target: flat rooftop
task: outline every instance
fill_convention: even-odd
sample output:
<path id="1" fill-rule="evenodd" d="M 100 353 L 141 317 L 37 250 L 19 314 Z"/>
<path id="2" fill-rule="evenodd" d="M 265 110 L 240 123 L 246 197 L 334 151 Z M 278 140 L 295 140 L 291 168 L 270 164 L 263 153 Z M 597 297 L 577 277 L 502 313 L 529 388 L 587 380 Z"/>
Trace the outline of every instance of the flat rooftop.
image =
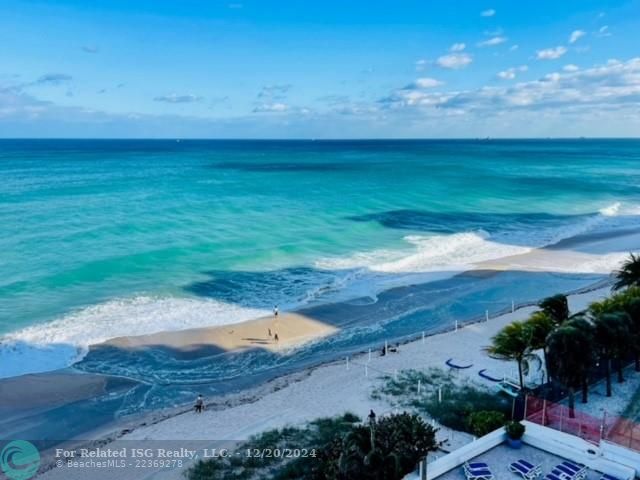
<path id="1" fill-rule="evenodd" d="M 535 465 L 541 465 L 542 471 L 542 475 L 537 478 L 542 479 L 548 473 L 552 471 L 554 467 L 566 459 L 525 444 L 519 449 L 514 449 L 505 444 L 501 444 L 475 457 L 470 462 L 476 461 L 483 462 L 489 465 L 490 469 L 494 475 L 494 480 L 517 480 L 523 478 L 509 471 L 509 464 L 519 459 L 524 459 Z M 438 477 L 438 480 L 466 480 L 462 465 L 455 468 Z M 588 470 L 586 480 L 599 480 L 601 474 L 593 470 Z"/>

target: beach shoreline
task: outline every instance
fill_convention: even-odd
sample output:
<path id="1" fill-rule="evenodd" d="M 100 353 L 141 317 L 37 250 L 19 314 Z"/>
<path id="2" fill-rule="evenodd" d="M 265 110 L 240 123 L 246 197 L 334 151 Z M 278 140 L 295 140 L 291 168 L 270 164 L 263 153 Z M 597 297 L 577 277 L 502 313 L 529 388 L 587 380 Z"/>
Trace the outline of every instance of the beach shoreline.
<path id="1" fill-rule="evenodd" d="M 370 407 L 382 414 L 392 411 L 392 407 L 383 401 L 370 398 L 371 390 L 383 377 L 401 369 L 438 367 L 445 368 L 445 362 L 449 355 L 471 361 L 474 365 L 473 372 L 461 372 L 455 373 L 487 387 L 492 385 L 475 374 L 477 369 L 488 368 L 493 375 L 512 377 L 514 367 L 513 363 L 489 358 L 483 350 L 492 335 L 509 322 L 524 319 L 536 310 L 536 306 L 522 306 L 514 311 L 493 317 L 488 321 L 479 321 L 460 326 L 459 331 L 447 331 L 401 343 L 400 353 L 381 357 L 377 351 L 370 359 L 367 351 L 350 357 L 350 367 L 346 366 L 344 359 L 327 362 L 276 378 L 241 392 L 226 394 L 214 399 L 207 399 L 207 408 L 204 414 L 195 416 L 191 405 L 145 414 L 137 419 L 114 424 L 98 438 L 77 443 L 87 448 L 109 445 L 120 445 L 132 441 L 215 441 L 236 443 L 267 429 L 300 424 L 322 416 L 331 416 L 350 411 L 364 417 Z M 584 309 L 590 303 L 610 295 L 610 286 L 596 285 L 568 295 L 572 311 Z M 51 463 L 48 470 L 39 477 L 49 479 L 68 478 L 63 469 L 58 469 Z M 327 392 L 330 387 L 331 395 L 320 395 L 319 392 Z M 370 375 L 364 374 L 367 364 Z M 168 474 L 167 478 L 179 478 Z"/>
<path id="2" fill-rule="evenodd" d="M 422 306 L 447 300 L 438 298 L 440 290 L 431 284 L 392 288 L 384 292 L 377 301 L 383 305 L 363 305 L 359 302 L 323 305 L 294 312 L 281 312 L 276 320 L 272 315 L 235 324 L 116 338 L 91 347 L 90 356 L 124 352 L 135 356 L 169 352 L 179 368 L 185 362 L 198 361 L 201 357 L 209 363 L 232 356 L 261 352 L 278 358 L 281 353 L 291 354 L 294 359 L 301 345 L 319 343 L 338 334 L 341 329 L 357 325 L 358 317 L 374 324 L 378 321 L 365 313 L 382 311 L 389 317 L 385 305 L 394 305 L 402 315 L 407 315 L 407 305 Z M 553 249 L 535 250 L 529 253 L 477 264 L 475 269 L 457 273 L 444 284 L 481 292 L 490 288 L 501 300 L 499 307 L 486 312 L 473 310 L 474 315 L 454 315 L 449 322 L 435 324 L 421 332 L 411 322 L 405 335 L 393 338 L 400 346 L 401 354 L 386 355 L 385 362 L 393 369 L 412 368 L 423 354 L 418 351 L 421 345 L 433 345 L 440 353 L 429 358 L 423 358 L 421 365 L 437 365 L 443 368 L 448 357 L 476 357 L 479 364 L 487 362 L 497 371 L 489 371 L 495 376 L 512 376 L 512 366 L 502 367 L 487 358 L 481 349 L 505 322 L 526 318 L 543 297 L 563 291 L 553 288 L 553 272 L 547 272 L 551 262 L 563 273 L 573 262 L 600 257 L 580 251 L 589 241 L 573 242 L 571 251 Z M 241 440 L 268 427 L 282 425 L 285 419 L 270 414 L 268 423 L 255 416 L 257 411 L 277 408 L 268 402 L 286 392 L 291 392 L 293 397 L 283 400 L 295 413 L 291 421 L 309 420 L 310 416 L 333 415 L 341 408 L 353 405 L 359 416 L 366 414 L 361 409 L 372 402 L 360 384 L 362 378 L 344 380 L 344 385 L 337 385 L 326 376 L 339 378 L 345 368 L 345 355 L 329 350 L 325 355 L 307 357 L 307 362 L 293 362 L 276 369 L 268 369 L 265 375 L 247 375 L 228 389 L 215 394 L 206 394 L 207 418 L 215 422 L 221 418 L 242 410 L 244 416 L 231 422 L 233 431 L 220 424 L 214 431 L 226 440 Z M 64 442 L 91 447 L 120 441 L 140 439 L 205 440 L 209 434 L 194 424 L 174 438 L 183 427 L 175 423 L 189 417 L 192 407 L 192 399 L 159 408 L 145 408 L 132 414 L 109 418 L 109 410 L 91 426 L 75 433 L 71 429 Z M 55 397 L 85 400 L 123 396 L 140 389 L 144 399 L 154 387 L 153 379 L 83 370 L 78 365 L 64 370 L 9 379 L 22 398 L 41 397 L 33 386 L 44 381 Z M 566 292 L 574 305 L 584 305 L 608 294 L 611 276 L 602 274 L 576 275 L 578 288 Z M 352 370 L 364 370 L 370 354 L 374 363 L 380 362 L 379 350 L 386 340 L 381 336 L 371 343 L 354 347 L 347 353 Z M 611 251 L 621 252 L 631 245 L 639 245 L 640 231 L 635 230 L 605 238 Z M 0 393 L 0 410 L 25 412 L 24 419 L 38 418 L 40 405 L 25 403 L 18 408 L 16 399 L 3 399 Z M 519 280 L 546 286 L 526 302 L 507 302 L 507 298 L 523 287 Z M 78 415 L 71 403 L 44 413 L 48 420 L 54 419 L 53 425 L 64 425 L 64 415 Z M 361 390 L 357 399 L 343 402 L 340 389 L 354 381 Z M 321 391 L 314 391 L 313 379 L 320 377 L 328 386 Z M 308 397 L 315 394 L 325 402 L 309 407 L 317 399 Z M 477 332 L 462 344 L 458 342 L 469 332 Z M 280 334 L 279 342 L 269 335 L 269 329 Z M 12 425 L 18 426 L 21 420 L 18 416 Z M 381 411 L 389 406 L 375 404 Z M 451 348 L 450 354 L 441 353 L 446 348 Z M 102 381 L 95 390 L 96 378 Z M 195 392 L 193 384 L 185 384 Z M 401 302 L 410 298 L 410 304 Z"/>

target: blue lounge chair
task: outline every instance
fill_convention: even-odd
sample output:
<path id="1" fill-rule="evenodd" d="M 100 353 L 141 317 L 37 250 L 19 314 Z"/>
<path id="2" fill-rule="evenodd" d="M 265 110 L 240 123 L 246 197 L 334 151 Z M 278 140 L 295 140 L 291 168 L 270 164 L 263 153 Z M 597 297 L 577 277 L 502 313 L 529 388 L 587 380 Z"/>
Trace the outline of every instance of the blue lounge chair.
<path id="1" fill-rule="evenodd" d="M 605 473 L 604 472 L 600 478 L 600 480 L 620 480 L 619 478 Z"/>
<path id="2" fill-rule="evenodd" d="M 482 462 L 464 462 L 463 469 L 467 480 L 493 480 L 494 476 L 489 467 L 486 463 Z"/>
<path id="3" fill-rule="evenodd" d="M 491 374 L 486 373 L 488 369 L 481 369 L 478 373 L 481 377 L 493 382 L 498 382 L 503 380 L 503 377 L 498 378 L 490 375 Z"/>
<path id="4" fill-rule="evenodd" d="M 532 480 L 538 477 L 541 473 L 541 465 L 534 465 L 527 461 L 522 459 L 520 459 L 509 465 L 509 470 L 512 472 L 522 476 L 524 480 Z"/>
<path id="5" fill-rule="evenodd" d="M 567 460 L 565 460 L 561 463 L 575 470 L 576 471 L 578 471 L 585 468 L 585 466 L 581 464 L 578 464 L 574 462 Z"/>
<path id="6" fill-rule="evenodd" d="M 566 460 L 556 467 L 556 468 L 562 472 L 571 480 L 580 480 L 584 479 L 587 475 L 587 469 L 584 465 L 580 465 L 570 461 Z"/>
<path id="7" fill-rule="evenodd" d="M 487 469 L 469 470 L 465 469 L 465 475 L 468 480 L 493 480 L 494 476 L 492 472 Z"/>
<path id="8" fill-rule="evenodd" d="M 567 480 L 576 480 L 576 472 L 572 469 L 564 465 L 560 464 L 555 467 L 551 472 L 557 475 L 561 478 Z"/>
<path id="9" fill-rule="evenodd" d="M 560 476 L 559 476 L 553 472 L 552 472 L 545 475 L 544 480 L 563 480 L 565 479 Z"/>
<path id="10" fill-rule="evenodd" d="M 529 462 L 523 459 L 519 459 L 518 462 L 528 468 L 536 471 L 540 474 L 542 473 L 542 469 L 540 464 L 536 465 L 532 464 Z"/>
<path id="11" fill-rule="evenodd" d="M 465 470 L 474 470 L 485 469 L 489 469 L 489 465 L 483 462 L 465 462 L 463 466 Z"/>
<path id="12" fill-rule="evenodd" d="M 467 369 L 473 367 L 473 363 L 461 364 L 463 363 L 455 363 L 454 358 L 450 358 L 444 363 L 451 368 L 458 369 Z"/>

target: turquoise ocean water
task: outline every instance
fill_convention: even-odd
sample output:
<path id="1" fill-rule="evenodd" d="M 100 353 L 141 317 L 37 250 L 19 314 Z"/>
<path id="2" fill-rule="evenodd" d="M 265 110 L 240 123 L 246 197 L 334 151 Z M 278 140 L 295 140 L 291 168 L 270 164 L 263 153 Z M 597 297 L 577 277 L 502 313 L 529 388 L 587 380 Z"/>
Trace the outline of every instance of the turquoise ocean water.
<path id="1" fill-rule="evenodd" d="M 403 275 L 439 271 L 448 266 L 466 264 L 481 258 L 495 258 L 579 233 L 597 225 L 602 211 L 640 208 L 640 142 L 627 140 L 525 141 L 214 142 L 201 141 L 0 141 L 0 265 L 0 335 L 32 327 L 29 339 L 64 343 L 73 336 L 81 345 L 82 335 L 100 337 L 229 322 L 248 317 L 277 303 L 284 309 L 339 297 L 373 295 L 380 289 L 404 283 Z M 60 332 L 46 326 L 59 321 L 66 322 Z M 132 313 L 137 317 L 133 324 L 122 325 Z M 92 333 L 92 322 L 101 322 Z"/>
<path id="2" fill-rule="evenodd" d="M 582 287 L 603 277 L 602 266 L 575 265 L 575 271 L 527 277 L 513 293 L 513 277 L 478 286 L 450 278 L 477 262 L 523 252 L 581 234 L 629 228 L 640 225 L 640 140 L 355 141 L 186 141 L 4 140 L 0 142 L 0 377 L 65 367 L 84 358 L 88 345 L 117 336 L 231 323 L 264 315 L 277 303 L 281 309 L 316 307 L 321 317 L 323 304 L 341 301 L 369 315 L 343 336 L 297 353 L 309 363 L 323 355 L 357 349 L 387 337 L 398 337 L 483 312 L 503 308 L 508 299 L 535 300 L 543 293 Z M 76 368 L 140 378 L 151 374 L 140 362 L 106 355 L 85 357 Z M 220 378 L 215 366 L 187 365 L 156 356 L 151 361 L 160 383 L 190 376 L 215 380 Z M 434 288 L 416 304 L 375 309 L 390 288 L 431 283 Z M 236 369 L 267 368 L 285 360 L 237 359 Z M 165 377 L 158 373 L 157 364 L 168 365 Z M 230 379 L 236 370 L 225 368 Z"/>

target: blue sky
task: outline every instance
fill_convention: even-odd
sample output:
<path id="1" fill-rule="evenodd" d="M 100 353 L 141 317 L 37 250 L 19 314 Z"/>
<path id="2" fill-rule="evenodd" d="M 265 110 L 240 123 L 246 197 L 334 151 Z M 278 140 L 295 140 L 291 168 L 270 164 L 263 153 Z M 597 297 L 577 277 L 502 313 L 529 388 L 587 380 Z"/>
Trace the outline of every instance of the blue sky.
<path id="1" fill-rule="evenodd" d="M 199 137 L 203 138 L 482 137 L 640 136 L 640 1 L 557 0 L 529 2 L 499 1 L 270 1 L 266 0 L 192 1 L 1 1 L 0 8 L 0 137 Z"/>

